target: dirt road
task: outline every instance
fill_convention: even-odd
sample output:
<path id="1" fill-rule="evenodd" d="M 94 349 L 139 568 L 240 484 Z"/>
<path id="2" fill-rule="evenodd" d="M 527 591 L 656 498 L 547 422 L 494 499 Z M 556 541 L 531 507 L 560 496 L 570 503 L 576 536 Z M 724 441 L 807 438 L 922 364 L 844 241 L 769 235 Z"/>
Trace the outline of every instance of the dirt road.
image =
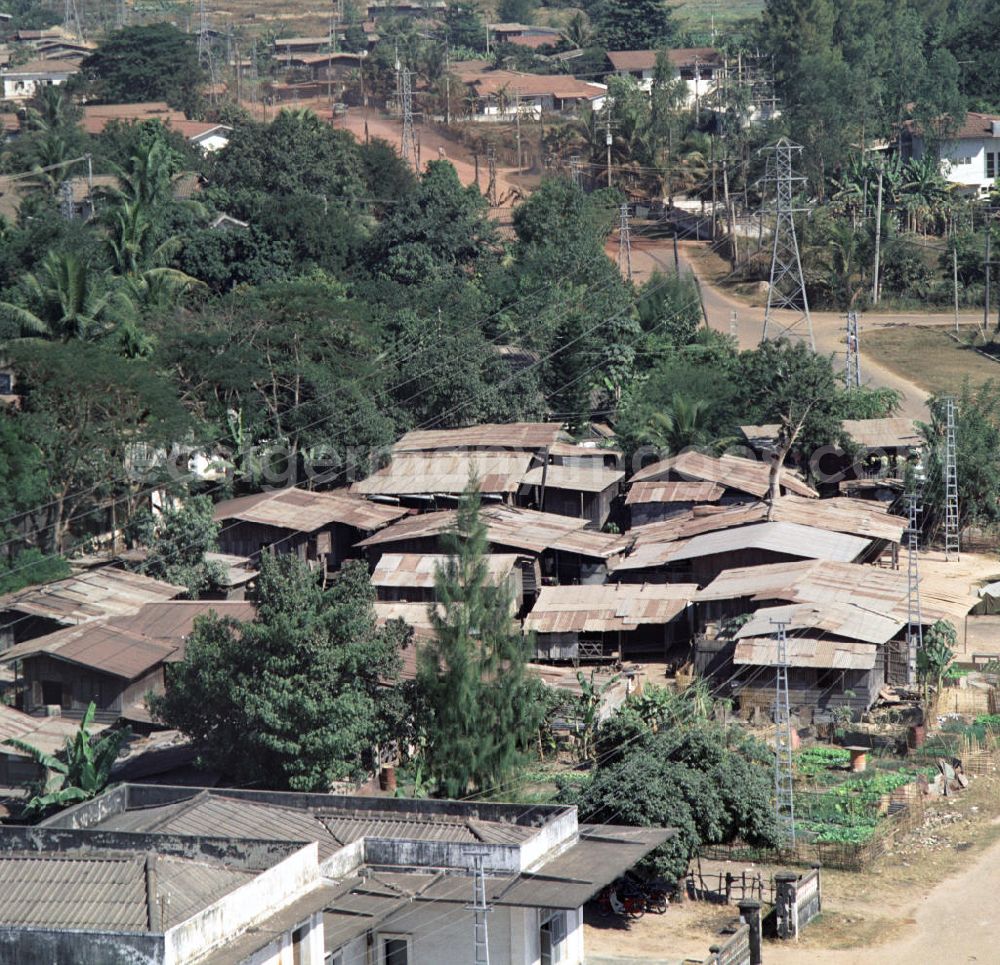
<path id="1" fill-rule="evenodd" d="M 804 948 L 774 943 L 768 944 L 764 957 L 768 965 L 839 965 L 924 965 L 964 965 L 971 962 L 984 963 L 1000 963 L 1000 941 L 997 936 L 998 916 L 996 896 L 1000 890 L 1000 842 L 996 842 L 958 875 L 939 882 L 919 897 L 896 937 L 887 943 L 864 949 L 826 950 L 813 947 Z"/>

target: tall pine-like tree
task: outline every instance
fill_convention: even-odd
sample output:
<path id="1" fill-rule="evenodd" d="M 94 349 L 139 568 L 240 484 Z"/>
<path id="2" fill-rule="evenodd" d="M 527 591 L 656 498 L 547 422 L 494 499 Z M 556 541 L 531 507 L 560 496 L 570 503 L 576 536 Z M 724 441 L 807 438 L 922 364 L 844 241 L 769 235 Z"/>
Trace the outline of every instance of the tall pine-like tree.
<path id="1" fill-rule="evenodd" d="M 479 483 L 472 479 L 460 502 L 455 530 L 447 536 L 448 562 L 436 573 L 436 604 L 429 609 L 435 638 L 418 655 L 417 682 L 427 709 L 425 723 L 427 768 L 441 791 L 452 797 L 501 786 L 524 762 L 527 749 L 544 714 L 539 683 L 526 674 L 528 643 L 512 618 L 511 594 L 507 585 L 494 580 L 489 572 L 487 529 L 480 515 Z"/>

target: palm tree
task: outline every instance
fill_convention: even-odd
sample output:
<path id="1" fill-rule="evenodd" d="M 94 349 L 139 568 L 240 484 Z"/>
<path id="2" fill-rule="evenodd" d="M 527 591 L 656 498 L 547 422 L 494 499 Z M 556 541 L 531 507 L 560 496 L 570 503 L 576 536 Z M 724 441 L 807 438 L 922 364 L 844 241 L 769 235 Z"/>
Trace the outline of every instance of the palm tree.
<path id="1" fill-rule="evenodd" d="M 46 769 L 46 776 L 33 790 L 33 795 L 25 808 L 24 815 L 40 815 L 50 809 L 93 798 L 107 787 L 113 766 L 123 745 L 131 735 L 130 728 L 108 731 L 99 741 L 88 731 L 94 719 L 96 707 L 91 701 L 73 738 L 66 741 L 62 759 L 46 753 L 26 742 L 12 738 L 2 742 L 30 756 L 34 761 Z"/>
<path id="2" fill-rule="evenodd" d="M 72 157 L 71 147 L 66 140 L 56 129 L 47 131 L 34 142 L 28 155 L 31 177 L 27 183 L 33 188 L 55 194 L 67 174 L 67 163 Z"/>
<path id="3" fill-rule="evenodd" d="M 102 288 L 98 276 L 87 262 L 82 261 L 75 253 L 50 251 L 42 261 L 40 272 L 26 274 L 20 281 L 27 307 L 10 302 L 0 302 L 0 311 L 18 324 L 26 334 L 40 335 L 65 341 L 73 339 L 94 339 L 106 330 L 105 320 L 110 300 L 110 293 Z"/>
<path id="4" fill-rule="evenodd" d="M 675 392 L 667 408 L 649 415 L 644 433 L 644 441 L 675 454 L 689 447 L 716 446 L 722 441 L 716 438 L 709 424 L 711 406 L 706 400 L 690 398 Z"/>
<path id="5" fill-rule="evenodd" d="M 581 11 L 577 11 L 567 23 L 564 32 L 567 39 L 575 48 L 584 48 L 590 46 L 593 41 L 594 37 L 589 20 Z"/>

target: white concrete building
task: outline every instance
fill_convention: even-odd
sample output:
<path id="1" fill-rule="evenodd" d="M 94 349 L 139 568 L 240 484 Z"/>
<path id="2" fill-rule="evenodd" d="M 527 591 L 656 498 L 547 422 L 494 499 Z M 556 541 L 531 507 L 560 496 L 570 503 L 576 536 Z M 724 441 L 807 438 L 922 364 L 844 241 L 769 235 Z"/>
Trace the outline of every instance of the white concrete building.
<path id="1" fill-rule="evenodd" d="M 491 961 L 513 965 L 584 965 L 583 904 L 674 833 L 669 830 L 579 824 L 574 806 L 499 804 L 126 784 L 44 821 L 41 833 L 71 835 L 73 846 L 85 852 L 89 834 L 97 847 L 109 847 L 120 839 L 136 838 L 145 853 L 183 849 L 198 853 L 244 854 L 263 868 L 258 878 L 273 877 L 271 903 L 259 903 L 247 886 L 233 889 L 184 923 L 184 935 L 205 934 L 199 951 L 191 941 L 165 942 L 165 953 L 128 961 L 276 965 L 466 965 L 475 958 L 473 902 L 476 864 L 482 861 L 482 882 L 488 907 L 488 941 Z M 0 941 L 23 926 L 6 924 L 8 904 L 0 852 Z M 95 957 L 76 957 L 77 962 L 124 961 L 107 955 L 115 941 L 106 939 Z M 26 840 L 37 829 L 16 829 Z"/>
<path id="2" fill-rule="evenodd" d="M 3 99 L 10 101 L 25 101 L 36 95 L 44 86 L 59 86 L 66 83 L 69 77 L 79 72 L 79 67 L 76 63 L 53 60 L 36 60 L 25 64 L 0 71 L 0 78 L 3 82 Z"/>
<path id="3" fill-rule="evenodd" d="M 940 144 L 937 150 L 943 176 L 950 182 L 969 193 L 986 194 L 1000 175 L 1000 115 L 969 112 L 964 117 L 956 132 L 946 141 Z M 923 157 L 928 148 L 925 137 L 911 122 L 903 132 L 903 155 L 918 158 Z"/>
<path id="4" fill-rule="evenodd" d="M 716 88 L 724 66 L 724 58 L 720 51 L 710 47 L 669 49 L 665 51 L 667 58 L 687 88 L 686 106 L 693 106 Z M 654 79 L 658 50 L 630 50 L 626 51 L 608 51 L 607 56 L 614 72 L 620 75 L 633 77 L 641 89 L 649 93 Z"/>

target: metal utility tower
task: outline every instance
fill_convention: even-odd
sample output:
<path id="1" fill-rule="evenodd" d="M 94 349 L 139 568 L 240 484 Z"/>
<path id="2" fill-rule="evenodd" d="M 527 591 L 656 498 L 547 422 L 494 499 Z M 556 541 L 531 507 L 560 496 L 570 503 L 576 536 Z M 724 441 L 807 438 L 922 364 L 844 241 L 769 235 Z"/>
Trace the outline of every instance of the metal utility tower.
<path id="1" fill-rule="evenodd" d="M 848 390 L 860 388 L 861 384 L 858 326 L 858 316 L 856 312 L 849 312 L 847 316 L 846 331 L 846 350 L 845 387 Z"/>
<path id="2" fill-rule="evenodd" d="M 75 213 L 74 209 L 73 186 L 71 178 L 67 177 L 59 183 L 60 207 L 60 213 L 63 219 L 67 221 L 73 220 Z"/>
<path id="3" fill-rule="evenodd" d="M 619 241 L 618 264 L 620 271 L 626 274 L 628 280 L 632 281 L 631 247 L 628 204 L 624 201 L 620 207 Z"/>
<path id="4" fill-rule="evenodd" d="M 955 418 L 955 398 L 949 395 L 945 400 L 946 425 L 944 470 L 945 480 L 945 551 L 947 560 L 960 559 L 960 540 Z"/>
<path id="5" fill-rule="evenodd" d="M 400 73 L 400 86 L 402 121 L 401 153 L 403 160 L 418 167 L 419 162 L 414 128 L 412 104 L 412 81 L 410 71 L 404 65 Z"/>
<path id="6" fill-rule="evenodd" d="M 775 218 L 770 277 L 762 340 L 786 338 L 790 340 L 803 339 L 815 350 L 815 343 L 794 223 L 794 213 L 793 200 L 795 185 L 806 180 L 793 172 L 793 156 L 801 152 L 801 146 L 792 144 L 787 138 L 782 138 L 773 148 L 769 148 L 768 171 L 764 180 L 775 183 Z M 787 316 L 779 317 L 777 312 L 789 312 Z"/>
<path id="7" fill-rule="evenodd" d="M 128 21 L 127 7 L 125 0 L 117 0 L 116 9 L 116 29 L 122 29 L 127 25 Z"/>
<path id="8" fill-rule="evenodd" d="M 473 903 L 465 907 L 474 912 L 474 965 L 489 965 L 489 952 L 487 914 L 492 910 L 486 901 L 486 882 L 484 860 L 486 855 L 485 851 L 470 850 L 465 852 L 473 858 Z"/>
<path id="9" fill-rule="evenodd" d="M 79 40 L 84 40 L 84 33 L 80 18 L 79 11 L 75 0 L 65 0 L 64 5 L 64 25 L 65 29 L 70 30 L 72 24 L 72 29 L 75 37 Z"/>
<path id="10" fill-rule="evenodd" d="M 906 494 L 909 521 L 907 547 L 907 565 L 908 586 L 907 603 L 908 613 L 906 637 L 907 651 L 907 684 L 914 687 L 917 682 L 917 653 L 923 646 L 918 563 L 919 534 L 917 524 L 917 520 L 920 509 L 916 491 Z"/>
<path id="11" fill-rule="evenodd" d="M 494 145 L 488 145 L 487 150 L 488 184 L 486 194 L 488 202 L 491 207 L 497 207 L 498 203 L 497 198 L 496 175 L 496 154 Z"/>
<path id="12" fill-rule="evenodd" d="M 775 629 L 776 651 L 775 675 L 776 683 L 775 706 L 775 802 L 776 816 L 780 834 L 789 847 L 794 848 L 796 836 L 795 827 L 793 781 L 793 756 L 788 681 L 789 666 L 786 631 L 788 625 L 786 621 L 771 620 Z"/>
<path id="13" fill-rule="evenodd" d="M 576 187 L 581 187 L 581 163 L 582 159 L 580 155 L 573 155 L 570 159 L 571 178 Z"/>

